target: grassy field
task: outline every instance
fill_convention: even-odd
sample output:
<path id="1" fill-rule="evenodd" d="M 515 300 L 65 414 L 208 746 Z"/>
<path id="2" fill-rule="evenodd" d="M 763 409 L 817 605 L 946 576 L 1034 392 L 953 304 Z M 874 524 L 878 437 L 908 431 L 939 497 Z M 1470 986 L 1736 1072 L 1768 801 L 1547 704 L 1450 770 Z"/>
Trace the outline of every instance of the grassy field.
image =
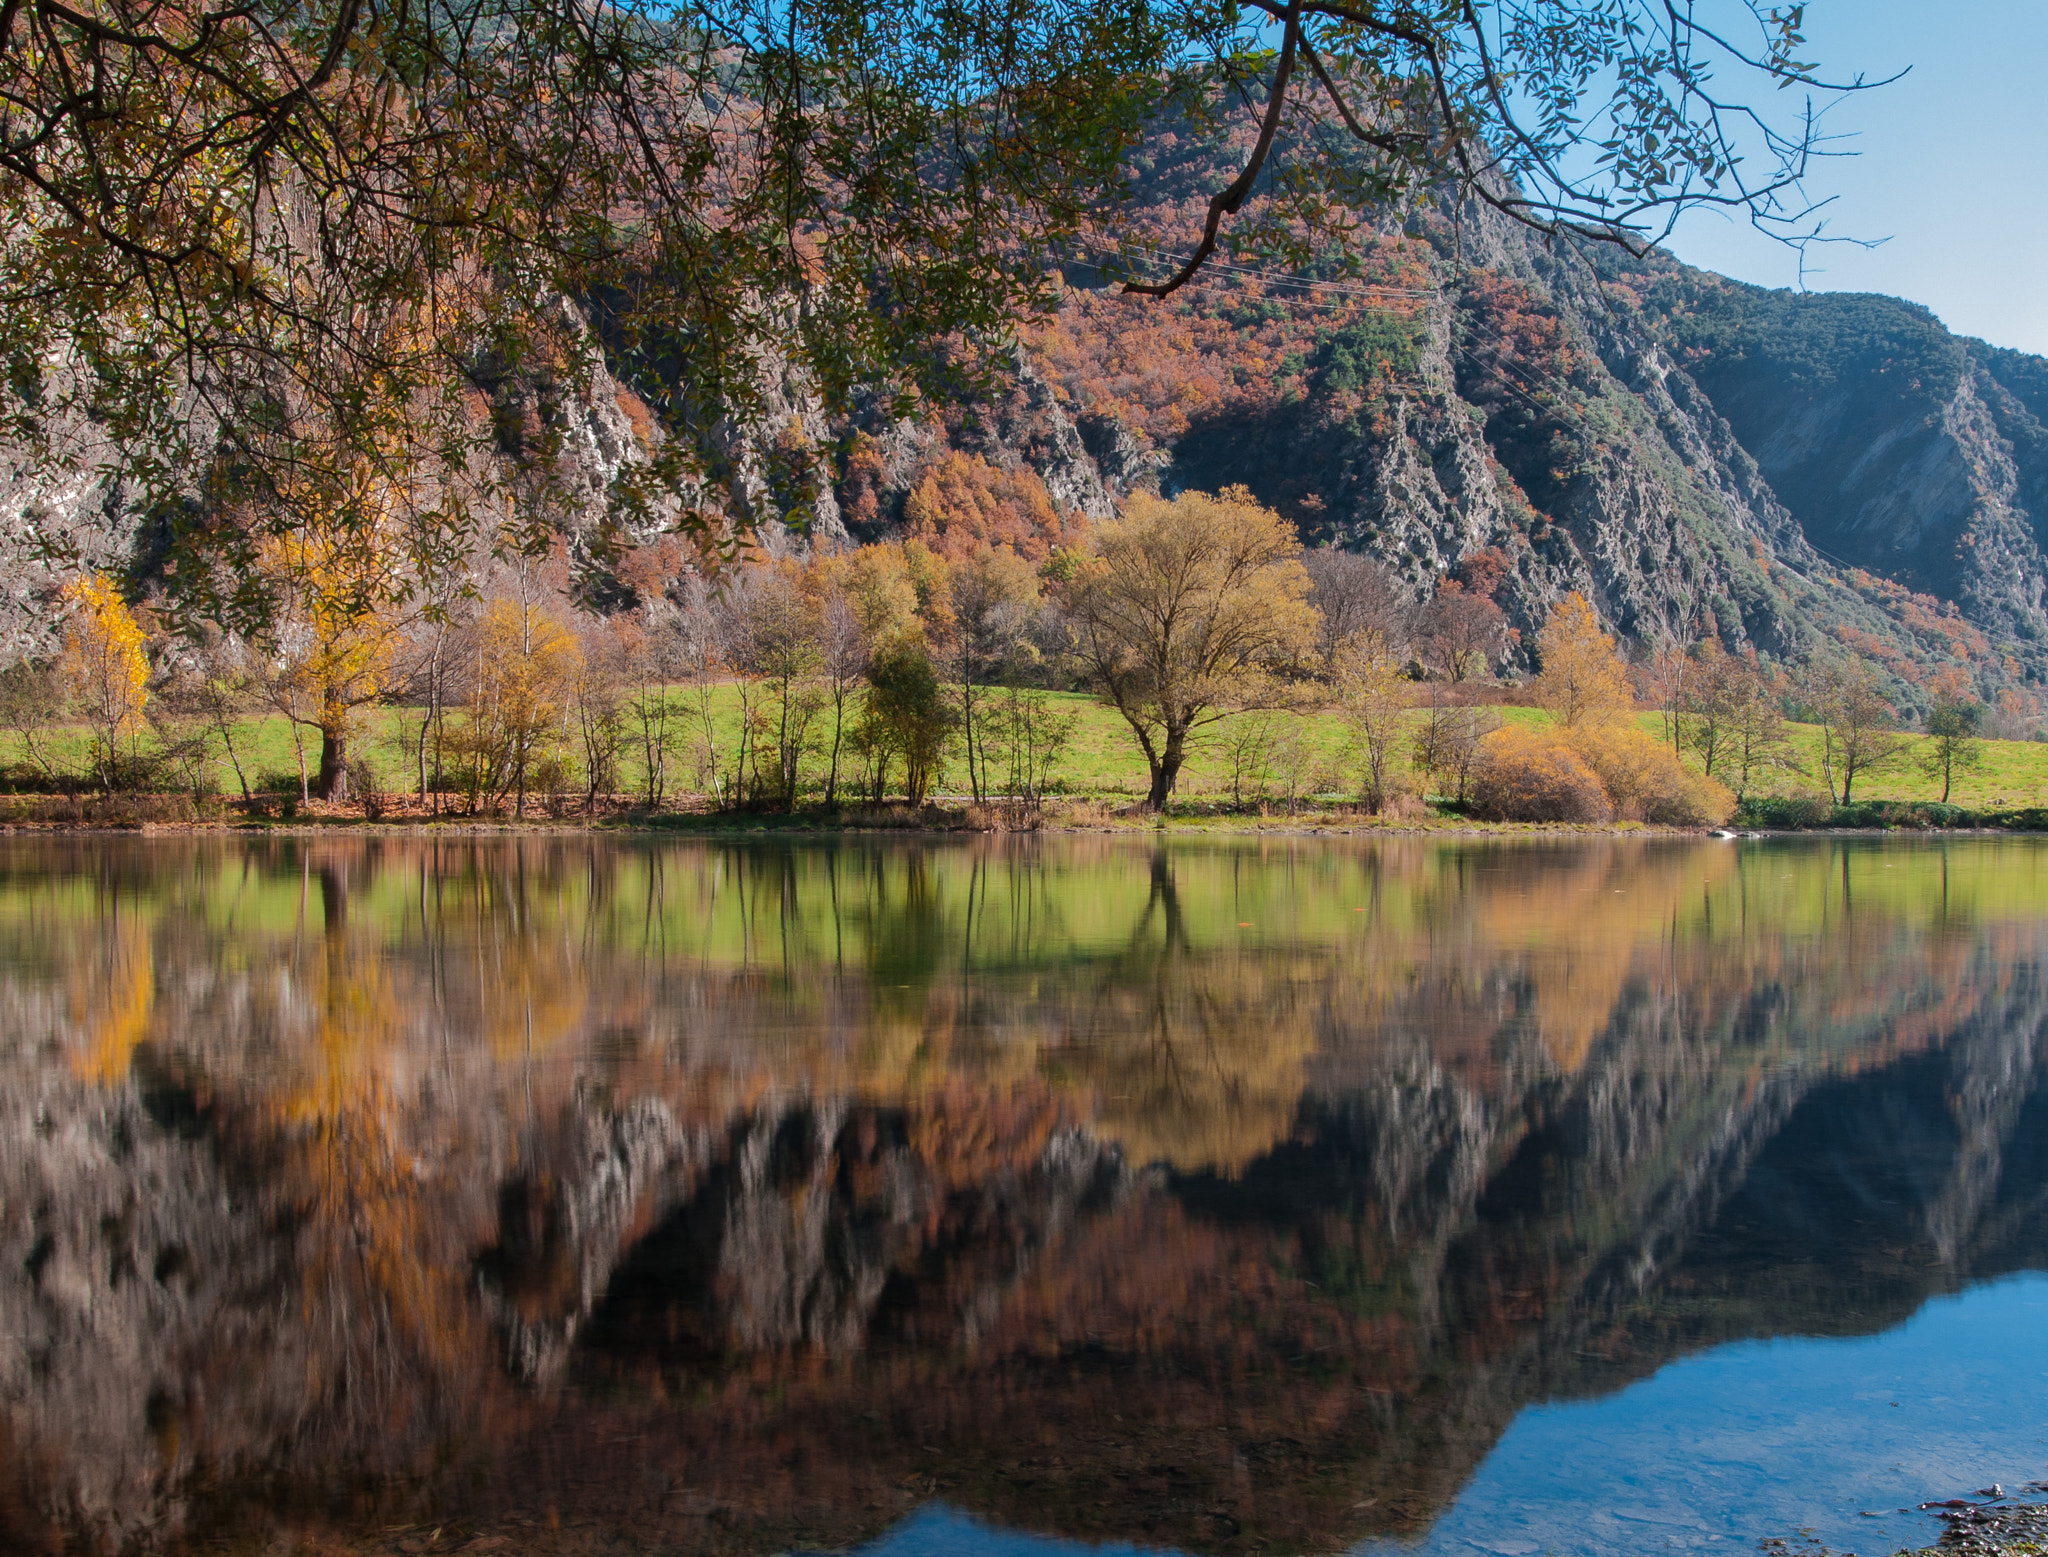
<path id="1" fill-rule="evenodd" d="M 1120 715 L 1085 693 L 1048 693 L 1055 704 L 1074 718 L 1074 735 L 1055 776 L 1058 791 L 1116 802 L 1143 796 L 1148 784 L 1143 757 Z M 1336 715 L 1270 715 L 1268 728 L 1280 748 L 1268 754 L 1264 790 L 1269 801 L 1284 801 L 1291 769 L 1298 794 L 1349 795 L 1356 787 L 1352 732 Z M 2048 743 L 1985 741 L 1980 769 L 1958 776 L 1950 800 L 1969 808 L 2017 808 L 2048 804 Z M 298 767 L 290 727 L 280 715 L 246 719 L 236 742 L 252 781 L 274 792 L 296 788 Z M 1182 776 L 1179 795 L 1194 802 L 1227 799 L 1232 791 L 1232 748 L 1260 715 L 1227 718 L 1207 732 Z M 402 733 L 411 716 L 408 710 L 367 711 L 359 726 L 356 749 L 371 760 L 393 792 L 417 787 L 412 761 Z M 1799 770 L 1769 775 L 1753 792 L 1776 795 L 1821 795 L 1818 728 L 1788 726 Z M 1859 784 L 1858 801 L 1931 801 L 1939 798 L 1941 785 L 1910 762 Z M 737 730 L 737 700 L 727 691 L 718 701 L 719 738 L 729 751 Z M 65 733 L 56 743 L 61 763 L 81 767 L 86 740 L 82 730 Z M 621 787 L 631 793 L 643 783 L 644 763 L 629 749 L 622 763 Z M 947 765 L 941 792 L 956 793 L 966 789 L 965 763 L 956 752 Z M 1506 722 L 1541 725 L 1549 719 L 1541 710 L 1504 706 L 1495 711 Z M 695 787 L 691 761 L 686 754 L 676 761 L 673 783 L 686 794 Z M 17 737 L 0 734 L 0 761 L 19 763 L 23 757 Z M 216 782 L 223 793 L 236 794 L 235 777 L 223 758 L 216 763 Z M 1652 735 L 1662 732 L 1661 715 L 1643 711 L 1636 721 Z M 317 739 L 308 741 L 307 765 L 317 766 Z M 822 781 L 822 758 L 812 765 Z"/>
<path id="2" fill-rule="evenodd" d="M 2032 807 L 2048 804 L 2048 742 L 1986 740 L 1981 743 L 1983 762 L 1974 773 L 1957 772 L 1950 796 L 1950 803 L 1971 809 Z M 1826 796 L 1820 766 L 1821 732 L 1818 726 L 1788 723 L 1793 768 L 1752 782 L 1752 794 Z M 1854 798 L 1859 803 L 1882 801 L 1932 802 L 1941 799 L 1941 779 L 1927 777 L 1917 763 L 1925 744 L 1925 737 L 1909 736 L 1908 760 L 1902 765 L 1869 778 L 1859 778 Z M 1538 725 L 1548 723 L 1548 715 L 1536 708 L 1498 708 L 1502 721 Z M 1664 735 L 1664 717 L 1653 710 L 1636 714 L 1637 725 L 1654 736 Z M 1688 756 L 1688 764 L 1697 767 L 1696 760 Z"/>

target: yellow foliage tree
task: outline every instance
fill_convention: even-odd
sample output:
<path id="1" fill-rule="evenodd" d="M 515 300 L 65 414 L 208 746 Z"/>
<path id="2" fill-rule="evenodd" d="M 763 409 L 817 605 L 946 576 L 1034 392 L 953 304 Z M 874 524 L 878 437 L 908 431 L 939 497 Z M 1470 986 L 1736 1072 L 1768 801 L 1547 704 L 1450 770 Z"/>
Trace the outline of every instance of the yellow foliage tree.
<path id="1" fill-rule="evenodd" d="M 882 544 L 863 547 L 853 553 L 821 560 L 814 570 L 820 583 L 840 587 L 864 639 L 876 646 L 924 636 L 921 593 L 922 568 L 914 571 L 902 545 Z"/>
<path id="2" fill-rule="evenodd" d="M 269 540 L 261 554 L 260 568 L 273 585 L 280 604 L 265 644 L 271 661 L 267 687 L 271 703 L 293 724 L 295 737 L 307 730 L 318 731 L 320 747 L 317 775 L 308 779 L 303 743 L 299 747 L 302 790 L 333 799 L 346 792 L 350 742 L 356 711 L 379 698 L 388 688 L 402 648 L 403 625 L 391 579 L 392 563 L 376 534 L 353 533 L 344 525 L 315 518 L 300 530 Z"/>
<path id="3" fill-rule="evenodd" d="M 66 586 L 61 597 L 67 613 L 60 679 L 69 697 L 91 731 L 93 763 L 105 785 L 113 786 L 121 741 L 141 729 L 149 671 L 143 631 L 111 580 L 97 573 Z"/>
<path id="4" fill-rule="evenodd" d="M 1080 565 L 1066 587 L 1080 657 L 1098 687 L 1129 723 L 1150 768 L 1149 806 L 1163 808 L 1187 756 L 1190 737 L 1243 704 L 1261 683 L 1263 672 L 1306 655 L 1314 647 L 1320 616 L 1306 598 L 1309 586 L 1294 528 L 1239 485 L 1215 495 L 1189 491 L 1169 502 L 1142 492 L 1132 498 L 1122 518 L 1099 527 L 1094 554 Z"/>
<path id="5" fill-rule="evenodd" d="M 1614 639 L 1601 631 L 1597 617 L 1584 597 L 1575 591 L 1556 604 L 1537 641 L 1541 668 L 1532 688 L 1539 704 L 1549 711 L 1560 728 L 1570 730 L 1611 721 L 1633 709 L 1634 702 L 1627 671 L 1617 652 Z"/>
<path id="6" fill-rule="evenodd" d="M 544 602 L 524 594 L 517 598 L 502 595 L 489 602 L 478 625 L 475 640 L 475 666 L 467 724 L 462 741 L 471 768 L 472 798 L 494 806 L 514 794 L 518 813 L 523 815 L 526 793 L 541 764 L 560 755 L 567 743 L 566 714 L 584 656 L 575 635 Z"/>

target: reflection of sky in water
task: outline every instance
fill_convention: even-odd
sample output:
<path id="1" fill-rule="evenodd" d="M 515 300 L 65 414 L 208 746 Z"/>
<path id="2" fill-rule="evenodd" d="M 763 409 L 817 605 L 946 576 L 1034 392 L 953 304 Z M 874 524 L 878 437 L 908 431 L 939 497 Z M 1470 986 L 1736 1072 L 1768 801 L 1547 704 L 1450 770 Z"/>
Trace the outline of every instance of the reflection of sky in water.
<path id="1" fill-rule="evenodd" d="M 954 1509 L 931 1504 L 912 1515 L 876 1542 L 857 1548 L 860 1557 L 941 1557 L 955 1553 L 969 1553 L 976 1557 L 1056 1557 L 1083 1552 L 1109 1557 L 1157 1557 L 1158 1549 L 1137 1547 L 1122 1543 L 1097 1545 L 1046 1538 L 997 1529 Z"/>
<path id="2" fill-rule="evenodd" d="M 62 1509 L 70 1550 L 217 1545 L 278 1508 L 302 1510 L 305 1544 L 371 1557 L 406 1520 L 501 1531 L 523 1553 L 543 1515 L 592 1549 L 771 1552 L 887 1534 L 882 1552 L 1078 1553 L 1026 1531 L 1322 1551 L 1447 1504 L 1427 1553 L 1739 1553 L 1806 1520 L 1868 1557 L 1934 1532 L 1900 1502 L 2043 1475 L 2039 1285 L 1980 1288 L 1879 1340 L 1739 1346 L 1646 1376 L 1706 1338 L 1895 1324 L 1928 1293 L 2048 1262 L 2048 845 L 2039 841 L 1587 846 L 1094 839 L 794 847 L 383 839 L 0 841 L 0 1203 L 52 1210 L 0 1218 L 0 1328 L 38 1368 L 0 1383 L 18 1452 L 0 1458 L 0 1549 L 12 1508 Z M 1576 1401 L 1510 1418 L 1547 1388 Z"/>
<path id="3" fill-rule="evenodd" d="M 1808 1532 L 1830 1547 L 1876 1554 L 1931 1543 L 1941 1527 L 1901 1506 L 1970 1492 L 1997 1479 L 2013 1492 L 2048 1472 L 2048 1275 L 2030 1274 L 1931 1303 L 1908 1323 L 1879 1337 L 1741 1342 L 1672 1363 L 1645 1381 L 1602 1399 L 1556 1404 L 1522 1411 L 1458 1499 L 1420 1543 L 1374 1543 L 1363 1550 L 1395 1557 L 1492 1552 L 1508 1557 L 1677 1550 L 1753 1553 L 1758 1538 Z M 1132 1546 L 1093 1547 L 997 1531 L 950 1511 L 927 1508 L 863 1551 L 864 1557 L 913 1557 L 965 1551 L 983 1557 L 1043 1557 L 1076 1552 L 1130 1553 Z"/>

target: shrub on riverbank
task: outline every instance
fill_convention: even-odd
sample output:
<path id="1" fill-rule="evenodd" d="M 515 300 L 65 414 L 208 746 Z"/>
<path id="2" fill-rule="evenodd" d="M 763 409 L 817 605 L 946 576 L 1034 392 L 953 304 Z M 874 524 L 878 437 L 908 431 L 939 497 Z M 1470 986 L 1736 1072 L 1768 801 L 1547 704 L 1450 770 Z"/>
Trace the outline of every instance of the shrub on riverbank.
<path id="1" fill-rule="evenodd" d="M 1482 744 L 1471 796 L 1472 815 L 1495 821 L 1596 823 L 1619 819 L 1669 826 L 1697 826 L 1723 822 L 1735 808 L 1734 796 L 1714 780 L 1692 772 L 1670 750 L 1630 725 L 1601 724 L 1571 732 L 1511 725 L 1489 735 Z"/>
<path id="2" fill-rule="evenodd" d="M 1705 826 L 1724 822 L 1735 811 L 1735 795 L 1719 782 L 1689 769 L 1670 748 L 1633 725 L 1604 725 L 1573 734 L 1573 749 L 1600 778 L 1618 818 L 1668 826 Z"/>
<path id="3" fill-rule="evenodd" d="M 39 824 L 66 827 L 122 828 L 164 824 L 187 824 L 202 820 L 202 808 L 189 796 L 176 793 L 117 793 L 113 795 L 0 795 L 0 824 Z"/>
<path id="4" fill-rule="evenodd" d="M 1549 731 L 1510 726 L 1493 732 L 1482 742 L 1479 763 L 1470 791 L 1470 810 L 1476 818 L 1495 821 L 1597 823 L 1612 821 L 1615 808 L 1600 779 L 1566 741 Z"/>
<path id="5" fill-rule="evenodd" d="M 1735 821 L 1739 826 L 1784 830 L 1853 829 L 1920 830 L 1988 827 L 2025 831 L 2048 830 L 2048 810 L 2033 807 L 2010 810 L 1980 810 L 1936 802 L 1872 801 L 1841 807 L 1820 796 L 1747 797 L 1736 810 Z"/>

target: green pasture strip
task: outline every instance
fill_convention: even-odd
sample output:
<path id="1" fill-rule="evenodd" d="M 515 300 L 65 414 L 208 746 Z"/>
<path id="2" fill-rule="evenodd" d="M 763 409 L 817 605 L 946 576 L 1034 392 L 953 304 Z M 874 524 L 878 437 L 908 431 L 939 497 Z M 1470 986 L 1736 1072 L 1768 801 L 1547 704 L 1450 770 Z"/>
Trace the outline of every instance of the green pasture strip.
<path id="1" fill-rule="evenodd" d="M 1054 775 L 1054 792 L 1115 802 L 1141 798 L 1149 784 L 1142 754 L 1121 716 L 1088 693 L 1040 693 L 1075 719 L 1073 737 Z M 2010 810 L 2048 806 L 2048 743 L 1986 740 L 1980 767 L 1957 775 L 1950 802 L 1970 810 Z M 1356 792 L 1358 768 L 1353 733 L 1341 716 L 1327 713 L 1270 715 L 1276 727 L 1296 732 L 1310 754 L 1300 793 L 1342 796 Z M 418 717 L 415 710 L 386 708 L 365 711 L 358 726 L 354 753 L 368 759 L 392 792 L 411 792 L 418 786 L 413 751 L 401 732 Z M 260 776 L 272 791 L 297 788 L 297 762 L 290 725 L 281 715 L 252 715 L 240 725 L 236 745 L 253 784 Z M 1184 769 L 1177 794 L 1182 800 L 1215 802 L 1230 795 L 1229 735 L 1253 714 L 1208 727 Z M 1752 780 L 1751 793 L 1768 796 L 1822 796 L 1819 729 L 1812 725 L 1786 726 L 1798 771 L 1768 771 Z M 1937 801 L 1941 784 L 1910 762 L 1859 781 L 1856 801 Z M 672 713 L 683 733 L 682 750 L 672 761 L 670 795 L 684 800 L 694 795 L 697 779 L 688 749 L 699 733 L 693 693 L 677 687 L 669 695 Z M 729 762 L 739 734 L 739 699 L 731 684 L 713 690 L 713 726 L 722 761 Z M 61 768 L 84 769 L 88 737 L 82 728 L 56 732 L 52 740 Z M 644 790 L 645 762 L 630 737 L 620 756 L 620 789 L 629 795 Z M 1540 728 L 1550 721 L 1542 709 L 1506 706 L 1492 710 L 1506 724 Z M 965 761 L 956 744 L 938 788 L 955 795 L 968 788 Z M 826 766 L 822 750 L 806 762 L 806 780 L 813 796 L 822 792 Z M 232 770 L 222 755 L 214 764 L 215 782 L 224 794 L 238 794 Z M 19 763 L 26 759 L 16 736 L 0 734 L 0 761 Z M 1664 734 L 1664 716 L 1646 710 L 1634 716 L 1639 726 L 1654 737 Z M 1279 801 L 1285 784 L 1275 772 L 1263 786 L 1269 804 Z M 317 739 L 308 734 L 308 768 L 318 765 Z M 823 717 L 815 727 L 821 747 L 829 738 L 829 725 Z M 851 791 L 851 763 L 842 758 L 842 785 Z M 1925 738 L 1909 737 L 1916 756 Z"/>

